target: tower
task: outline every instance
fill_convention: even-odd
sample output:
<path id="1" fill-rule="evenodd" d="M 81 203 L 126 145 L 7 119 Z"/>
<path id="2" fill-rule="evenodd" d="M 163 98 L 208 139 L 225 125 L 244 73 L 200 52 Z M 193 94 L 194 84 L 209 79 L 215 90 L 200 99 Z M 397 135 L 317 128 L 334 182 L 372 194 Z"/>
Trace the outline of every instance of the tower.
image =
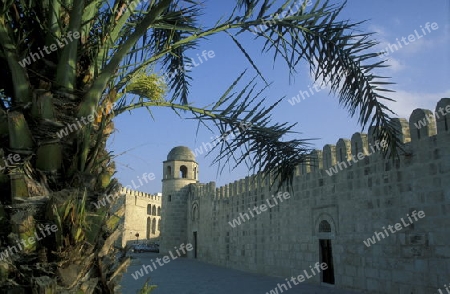
<path id="1" fill-rule="evenodd" d="M 187 238 L 188 184 L 198 183 L 198 165 L 195 159 L 195 154 L 187 147 L 179 146 L 174 148 L 168 153 L 167 160 L 163 162 L 162 199 L 162 203 L 161 207 L 162 211 L 161 234 L 160 244 L 161 252 L 167 252 L 175 247 L 179 247 L 182 243 L 187 244 Z"/>

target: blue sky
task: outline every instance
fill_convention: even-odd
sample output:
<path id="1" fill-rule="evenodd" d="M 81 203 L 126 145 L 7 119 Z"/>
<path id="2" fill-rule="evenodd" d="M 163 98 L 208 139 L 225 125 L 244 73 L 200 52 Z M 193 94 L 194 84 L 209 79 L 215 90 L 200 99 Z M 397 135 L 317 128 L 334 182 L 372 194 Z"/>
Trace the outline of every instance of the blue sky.
<path id="1" fill-rule="evenodd" d="M 391 45 L 387 58 L 391 67 L 382 70 L 381 74 L 391 77 L 391 81 L 397 83 L 391 87 L 396 92 L 389 95 L 398 102 L 388 104 L 398 117 L 409 118 L 410 113 L 416 108 L 434 109 L 439 98 L 450 97 L 450 62 L 449 58 L 450 40 L 450 5 L 448 0 L 435 0 L 427 3 L 417 0 L 384 0 L 372 1 L 348 0 L 346 8 L 342 11 L 341 18 L 355 21 L 368 20 L 360 26 L 361 31 L 378 33 L 374 36 L 380 43 L 376 50 L 381 51 Z M 108 142 L 108 149 L 116 155 L 117 177 L 124 186 L 131 185 L 132 179 L 136 185 L 140 185 L 138 179 L 145 173 L 155 175 L 155 179 L 146 183 L 135 190 L 151 193 L 161 192 L 162 164 L 171 148 L 182 145 L 194 150 L 218 135 L 201 126 L 197 133 L 198 121 L 179 118 L 171 109 L 153 108 L 154 119 L 143 109 L 120 115 L 115 120 L 116 131 L 111 136 Z M 294 77 L 290 79 L 286 66 L 280 59 L 273 63 L 273 54 L 261 54 L 261 42 L 254 40 L 254 35 L 249 33 L 240 36 L 239 39 L 256 62 L 267 80 L 273 82 L 270 88 L 264 94 L 268 105 L 282 97 L 286 97 L 273 112 L 273 121 L 299 123 L 295 128 L 297 138 L 318 138 L 313 141 L 315 149 L 321 149 L 326 144 L 334 144 L 341 138 L 350 138 L 354 132 L 362 131 L 355 118 L 350 118 L 346 110 L 339 106 L 337 98 L 329 94 L 327 90 L 316 92 L 295 105 L 288 102 L 301 91 L 306 91 L 314 84 L 310 77 L 307 63 L 300 64 Z M 214 51 L 214 56 L 193 68 L 191 74 L 193 78 L 189 102 L 196 106 L 211 105 L 222 94 L 243 70 L 248 69 L 248 79 L 254 75 L 251 66 L 229 37 L 224 34 L 219 34 L 201 42 L 197 48 L 189 53 L 189 57 L 196 59 L 204 51 Z M 249 173 L 245 165 L 233 170 L 225 168 L 219 176 L 217 166 L 210 166 L 215 154 L 207 156 L 203 153 L 198 156 L 200 182 L 216 181 L 217 187 L 242 178 Z M 206 1 L 202 23 L 208 25 L 231 10 L 233 1 Z M 410 34 L 421 37 L 409 42 L 407 38 Z M 429 31 L 424 27 L 428 23 L 437 23 Z M 403 46 L 392 47 L 397 43 L 397 38 Z M 408 45 L 401 41 L 404 36 Z"/>

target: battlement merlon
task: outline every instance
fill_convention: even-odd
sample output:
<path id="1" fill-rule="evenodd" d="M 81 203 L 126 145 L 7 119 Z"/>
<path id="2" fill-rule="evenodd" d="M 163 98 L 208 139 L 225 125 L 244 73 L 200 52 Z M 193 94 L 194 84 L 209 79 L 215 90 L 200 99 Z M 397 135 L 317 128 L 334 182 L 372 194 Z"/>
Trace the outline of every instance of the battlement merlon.
<path id="1" fill-rule="evenodd" d="M 425 140 L 435 137 L 444 139 L 449 141 L 448 144 L 450 146 L 450 98 L 441 98 L 437 104 L 434 112 L 426 109 L 415 109 L 410 116 L 409 120 L 402 118 L 394 118 L 392 121 L 398 131 L 398 135 L 401 142 L 405 145 L 405 149 L 409 150 L 413 153 Z M 309 157 L 306 164 L 297 167 L 296 176 L 300 176 L 325 171 L 335 166 L 339 163 L 344 162 L 351 161 L 352 157 L 357 157 L 359 153 L 376 158 L 375 160 L 384 160 L 378 147 L 381 142 L 376 142 L 374 135 L 376 129 L 370 126 L 367 134 L 357 132 L 352 135 L 350 139 L 340 138 L 336 144 L 326 144 L 322 150 L 314 150 Z M 252 191 L 257 187 L 263 190 L 267 189 L 271 180 L 270 176 L 263 179 L 262 174 L 258 174 L 235 181 L 216 188 L 216 199 L 220 200 L 240 195 L 241 193 Z M 356 164 L 364 164 L 364 159 Z"/>
<path id="2" fill-rule="evenodd" d="M 161 196 L 161 194 L 160 193 L 156 194 L 151 194 L 139 191 L 128 189 L 122 186 L 120 189 L 120 193 L 123 194 L 127 195 L 140 197 L 145 198 L 149 200 L 159 200 Z"/>
<path id="3" fill-rule="evenodd" d="M 199 198 L 205 197 L 209 197 L 215 200 L 218 194 L 216 186 L 216 182 L 212 181 L 208 183 L 194 183 L 190 184 L 190 191 L 191 195 L 195 195 L 195 197 L 201 197 Z"/>
<path id="4" fill-rule="evenodd" d="M 401 118 L 394 118 L 392 121 L 398 131 L 398 135 L 401 142 L 410 147 L 412 152 L 419 142 L 427 138 L 449 134 L 450 124 L 450 98 L 443 98 L 437 103 L 435 112 L 425 109 L 415 109 L 408 120 Z M 316 159 L 317 164 L 315 169 L 327 169 L 339 163 L 351 160 L 352 156 L 356 156 L 360 153 L 367 155 L 380 151 L 378 145 L 381 143 L 376 141 L 373 135 L 376 130 L 374 127 L 369 127 L 369 134 L 355 133 L 352 135 L 351 140 L 347 139 L 339 139 L 336 145 L 328 144 L 323 147 L 323 151 L 317 150 L 311 154 L 311 158 Z M 302 174 L 311 172 L 312 168 L 308 167 L 302 167 Z"/>

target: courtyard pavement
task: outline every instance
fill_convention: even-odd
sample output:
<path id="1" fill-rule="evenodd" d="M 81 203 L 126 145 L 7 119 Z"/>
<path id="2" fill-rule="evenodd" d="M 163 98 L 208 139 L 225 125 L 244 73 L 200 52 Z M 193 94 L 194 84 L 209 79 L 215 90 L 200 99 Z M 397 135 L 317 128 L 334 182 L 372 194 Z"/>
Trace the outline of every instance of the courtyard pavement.
<path id="1" fill-rule="evenodd" d="M 155 294 L 259 294 L 274 293 L 297 294 L 353 294 L 361 292 L 338 289 L 331 287 L 314 284 L 307 284 L 304 282 L 287 290 L 275 292 L 269 292 L 276 288 L 278 283 L 286 282 L 283 278 L 271 277 L 258 274 L 253 274 L 223 267 L 209 264 L 194 259 L 182 258 L 177 258 L 149 273 L 135 280 L 131 274 L 138 270 L 142 269 L 142 265 L 150 264 L 151 259 L 155 260 L 156 256 L 162 258 L 162 254 L 150 253 L 138 253 L 130 255 L 135 258 L 124 274 L 121 283 L 122 289 L 121 293 L 126 294 L 135 294 L 145 283 L 148 278 L 150 278 L 150 284 L 154 284 L 158 287 L 150 293 Z"/>

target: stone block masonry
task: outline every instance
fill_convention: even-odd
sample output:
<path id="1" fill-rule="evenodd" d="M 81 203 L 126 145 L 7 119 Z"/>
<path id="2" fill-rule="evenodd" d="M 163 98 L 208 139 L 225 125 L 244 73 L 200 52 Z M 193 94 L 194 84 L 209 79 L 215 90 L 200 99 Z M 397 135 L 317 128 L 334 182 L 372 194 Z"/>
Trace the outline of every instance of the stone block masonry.
<path id="1" fill-rule="evenodd" d="M 310 155 L 316 166 L 298 166 L 291 190 L 281 189 L 290 193 L 289 200 L 270 208 L 242 225 L 233 228 L 228 224 L 234 218 L 265 202 L 270 196 L 279 192 L 271 189 L 271 178 L 257 174 L 217 188 L 214 182 L 204 184 L 196 182 L 186 183 L 186 187 L 171 185 L 170 192 L 177 202 L 162 202 L 163 219 L 166 211 L 179 218 L 168 227 L 168 231 L 162 230 L 162 239 L 176 238 L 177 244 L 190 243 L 195 247 L 187 256 L 211 263 L 245 271 L 283 277 L 295 276 L 317 262 L 328 264 L 328 269 L 308 279 L 308 283 L 322 283 L 369 293 L 405 293 L 412 294 L 445 292 L 450 270 L 450 226 L 450 115 L 433 116 L 431 110 L 415 109 L 408 120 L 400 118 L 392 120 L 399 132 L 399 139 L 404 145 L 404 151 L 397 160 L 386 160 L 379 151 L 330 176 L 325 171 L 339 162 L 347 161 L 360 153 L 369 154 L 369 146 L 375 142 L 373 136 L 374 128 L 369 128 L 369 134 L 356 133 L 349 139 L 340 139 L 336 145 L 330 144 Z M 389 225 L 394 226 L 396 232 L 368 247 L 362 242 Z M 438 102 L 435 112 L 450 106 L 450 98 L 443 98 Z M 409 226 L 395 227 L 402 218 Z M 426 119 L 427 124 L 414 127 Z M 416 222 L 413 217 L 413 213 L 419 216 Z M 407 214 L 414 220 L 409 221 Z"/>
<path id="2" fill-rule="evenodd" d="M 263 212 L 267 211 L 268 207 L 270 209 L 280 204 L 278 202 L 279 200 L 281 204 L 282 203 L 284 198 L 284 200 L 285 200 L 290 198 L 290 194 L 287 192 L 281 193 L 283 192 L 278 192 L 276 198 L 273 194 L 271 199 L 266 199 L 267 204 L 262 204 L 258 206 L 254 206 L 253 209 L 248 208 L 248 212 L 241 213 L 240 212 L 239 217 L 233 219 L 232 221 L 228 222 L 231 227 L 234 228 L 237 226 L 241 225 L 241 219 L 243 224 L 246 220 L 249 220 L 257 215 L 261 214 Z M 254 210 L 256 214 L 253 213 Z M 249 215 L 250 213 L 251 217 Z M 259 208 L 260 210 L 257 209 Z M 278 201 L 277 200 L 278 197 Z"/>
<path id="3" fill-rule="evenodd" d="M 413 221 L 411 217 L 413 217 L 416 221 L 421 218 L 425 217 L 425 213 L 426 212 L 422 211 L 417 212 L 414 210 L 411 214 L 411 216 L 407 215 L 409 222 L 404 222 L 406 221 L 402 218 L 401 217 L 401 222 L 397 223 L 393 226 L 388 224 L 388 228 L 382 227 L 383 231 L 381 232 L 374 232 L 374 235 L 366 240 L 362 241 L 368 248 L 372 245 L 376 244 L 377 241 L 381 241 L 380 235 L 383 239 L 391 235 L 388 233 L 388 229 L 389 230 L 391 234 L 393 234 L 403 229 L 403 227 L 407 227 L 413 224 Z"/>
<path id="4" fill-rule="evenodd" d="M 124 198 L 125 208 L 124 228 L 121 240 L 122 244 L 122 247 L 138 242 L 139 243 L 158 242 L 160 237 L 160 229 L 162 217 L 161 206 L 161 195 L 153 195 L 138 191 L 134 191 L 125 187 L 122 187 L 118 195 Z M 139 233 L 139 237 L 135 236 Z"/>

